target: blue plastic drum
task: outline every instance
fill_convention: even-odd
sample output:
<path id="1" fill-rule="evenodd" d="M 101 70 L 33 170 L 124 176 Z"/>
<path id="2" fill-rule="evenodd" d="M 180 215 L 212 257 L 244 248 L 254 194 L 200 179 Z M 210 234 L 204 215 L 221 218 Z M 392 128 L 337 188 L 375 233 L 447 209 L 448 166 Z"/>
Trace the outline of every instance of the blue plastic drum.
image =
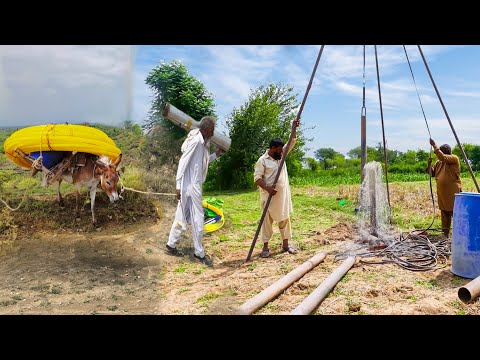
<path id="1" fill-rule="evenodd" d="M 61 151 L 42 151 L 42 160 L 43 166 L 44 166 L 48 169 L 50 169 L 61 161 L 63 157 L 65 152 Z M 40 155 L 40 152 L 31 152 L 29 156 L 37 160 Z"/>
<path id="2" fill-rule="evenodd" d="M 465 278 L 473 279 L 480 276 L 480 193 L 461 192 L 455 195 L 451 243 L 452 259 L 452 273 Z"/>

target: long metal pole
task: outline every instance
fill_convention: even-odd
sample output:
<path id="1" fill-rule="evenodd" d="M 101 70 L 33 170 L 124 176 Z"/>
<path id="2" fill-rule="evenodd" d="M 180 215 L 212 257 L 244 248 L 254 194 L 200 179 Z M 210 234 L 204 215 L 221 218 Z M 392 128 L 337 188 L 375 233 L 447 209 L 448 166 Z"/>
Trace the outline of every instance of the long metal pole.
<path id="1" fill-rule="evenodd" d="M 365 44 L 363 47 L 363 102 L 361 114 L 361 182 L 362 184 L 365 176 L 364 171 L 364 167 L 366 163 L 367 158 L 366 135 L 366 118 L 365 95 Z"/>
<path id="2" fill-rule="evenodd" d="M 361 124 L 361 181 L 363 184 L 364 176 L 365 178 L 364 169 L 366 162 L 367 156 L 366 135 L 366 109 L 362 107 Z"/>
<path id="3" fill-rule="evenodd" d="M 476 180 L 475 176 L 471 167 L 468 161 L 468 159 L 460 142 L 451 121 L 447 111 L 441 97 L 436 85 L 434 81 L 427 63 L 422 51 L 420 45 L 417 45 L 418 48 L 429 75 L 438 97 L 446 116 L 461 152 L 464 160 L 469 170 L 471 176 L 478 192 L 480 193 L 480 188 Z"/>
<path id="4" fill-rule="evenodd" d="M 314 256 L 292 271 L 247 301 L 239 307 L 238 315 L 250 315 L 278 296 L 293 283 L 299 279 L 323 261 L 328 254 L 325 252 L 321 252 Z"/>
<path id="5" fill-rule="evenodd" d="M 295 119 L 292 123 L 292 131 L 290 135 L 289 139 L 285 147 L 286 150 L 284 152 L 278 168 L 278 170 L 275 178 L 272 187 L 275 188 L 281 171 L 283 167 L 285 160 L 288 154 L 288 150 L 293 139 L 292 134 L 295 122 L 301 118 L 301 114 L 303 110 L 306 100 L 312 84 L 314 76 L 322 54 L 325 45 L 322 45 L 319 52 L 308 86 L 303 99 L 299 110 Z M 271 201 L 272 196 L 270 193 L 266 203 L 258 226 L 253 240 L 248 254 L 246 260 L 249 261 L 255 245 L 259 234 L 269 206 Z"/>
<path id="6" fill-rule="evenodd" d="M 376 64 L 377 78 L 379 97 L 379 102 L 381 118 L 382 131 L 383 139 L 384 153 L 385 173 L 386 183 L 387 195 L 389 207 L 391 206 L 390 203 L 389 187 L 388 178 L 388 174 L 387 153 L 386 142 L 384 126 L 383 110 L 381 92 L 378 61 L 377 51 L 377 47 L 376 45 L 374 46 L 375 50 L 375 56 Z"/>

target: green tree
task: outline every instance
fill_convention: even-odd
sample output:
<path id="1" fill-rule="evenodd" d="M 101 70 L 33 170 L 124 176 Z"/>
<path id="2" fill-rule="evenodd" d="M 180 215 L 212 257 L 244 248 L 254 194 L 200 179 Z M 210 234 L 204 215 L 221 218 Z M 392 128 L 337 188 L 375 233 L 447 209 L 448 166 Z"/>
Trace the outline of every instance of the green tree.
<path id="1" fill-rule="evenodd" d="M 310 170 L 314 171 L 318 170 L 319 166 L 319 163 L 313 158 L 305 158 L 304 160 L 306 165 Z"/>
<path id="2" fill-rule="evenodd" d="M 352 149 L 347 152 L 347 156 L 351 159 L 360 159 L 361 157 L 361 146 L 359 146 L 357 147 Z"/>
<path id="3" fill-rule="evenodd" d="M 462 147 L 468 159 L 471 160 L 470 157 L 471 159 L 472 150 L 477 146 L 473 144 L 464 143 L 466 144 L 462 144 Z M 463 156 L 459 147 L 458 144 L 454 146 L 452 150 L 452 153 L 458 156 L 460 160 L 463 160 Z M 442 145 L 438 144 L 436 145 L 439 147 Z"/>
<path id="4" fill-rule="evenodd" d="M 250 188 L 254 186 L 253 176 L 254 166 L 259 157 L 266 151 L 272 138 L 279 137 L 286 143 L 290 135 L 292 123 L 296 115 L 297 105 L 296 96 L 292 93 L 293 87 L 281 84 L 270 83 L 252 90 L 247 101 L 239 108 L 234 108 L 227 120 L 227 126 L 232 143 L 230 150 L 211 166 L 207 180 L 214 189 L 233 189 Z M 286 159 L 286 163 L 289 175 L 293 176 L 296 172 L 300 170 L 304 153 L 302 149 L 306 141 L 301 130 L 297 128 L 297 139 L 295 147 Z"/>
<path id="5" fill-rule="evenodd" d="M 326 160 L 333 160 L 335 156 L 342 155 L 334 150 L 335 149 L 329 148 L 320 148 L 313 153 L 315 157 L 319 162 L 324 164 L 325 171 L 328 167 L 328 161 Z"/>
<path id="6" fill-rule="evenodd" d="M 345 167 L 346 165 L 346 160 L 344 155 L 340 153 L 337 152 L 334 156 L 333 159 L 329 160 L 328 161 L 330 167 L 339 168 Z"/>
<path id="7" fill-rule="evenodd" d="M 420 149 L 418 149 L 416 153 L 416 160 L 417 162 L 421 162 L 423 163 L 428 161 L 429 153 L 424 150 Z"/>
<path id="8" fill-rule="evenodd" d="M 480 146 L 473 144 L 466 143 L 461 145 L 473 170 L 480 170 Z M 453 148 L 452 153 L 458 156 L 460 160 L 461 167 L 461 171 L 469 171 L 466 165 L 459 147 L 458 144 Z"/>
<path id="9" fill-rule="evenodd" d="M 380 142 L 377 143 L 375 158 L 374 160 L 379 162 L 383 164 L 385 161 L 383 144 Z M 396 150 L 391 150 L 387 148 L 387 163 L 390 164 L 395 163 L 398 158 L 402 155 L 402 153 Z"/>
<path id="10" fill-rule="evenodd" d="M 480 169 L 480 146 L 478 145 L 474 145 L 474 146 L 471 150 L 469 161 L 470 159 L 472 163 L 472 169 L 476 171 L 479 171 Z"/>
<path id="11" fill-rule="evenodd" d="M 145 122 L 143 126 L 148 132 L 146 144 L 146 150 L 149 155 L 154 155 L 150 159 L 163 163 L 173 163 L 177 160 L 181 153 L 180 147 L 187 133 L 187 131 L 172 123 L 162 115 L 164 104 L 168 102 L 198 121 L 205 116 L 215 116 L 213 95 L 207 91 L 204 85 L 200 81 L 190 74 L 185 66 L 178 61 L 166 62 L 163 61 L 149 73 L 145 81 L 153 92 L 154 96 L 148 118 Z"/>
<path id="12" fill-rule="evenodd" d="M 415 150 L 408 150 L 408 151 L 401 155 L 398 160 L 403 163 L 411 165 L 413 165 L 417 163 L 417 154 Z"/>
<path id="13" fill-rule="evenodd" d="M 351 159 L 361 159 L 361 146 L 359 146 L 347 152 L 347 156 Z M 374 161 L 377 157 L 378 156 L 376 148 L 367 146 L 367 157 L 366 162 Z"/>

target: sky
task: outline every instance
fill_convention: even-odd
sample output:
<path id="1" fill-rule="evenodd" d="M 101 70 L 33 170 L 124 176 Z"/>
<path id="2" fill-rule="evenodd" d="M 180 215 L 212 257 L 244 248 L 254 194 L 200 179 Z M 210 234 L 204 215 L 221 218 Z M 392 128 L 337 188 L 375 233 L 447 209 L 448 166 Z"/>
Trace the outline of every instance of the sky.
<path id="1" fill-rule="evenodd" d="M 146 46 L 112 45 L 0 45 L 0 126 L 22 126 L 51 123 L 71 123 L 94 122 L 117 125 L 128 119 L 140 124 L 147 118 L 153 94 L 145 83 L 147 74 L 162 61 L 179 60 L 214 95 L 220 132 L 226 133 L 225 122 L 231 112 L 245 103 L 251 91 L 261 85 L 273 82 L 292 85 L 299 104 L 303 98 L 321 45 L 150 45 Z M 332 148 L 344 154 L 360 145 L 360 120 L 362 107 L 363 67 L 363 45 L 326 45 L 301 117 L 302 127 L 311 141 L 307 144 L 309 157 L 317 148 Z M 463 143 L 480 144 L 480 127 L 477 123 L 480 116 L 480 45 L 422 45 L 422 50 L 459 140 Z M 377 45 L 384 124 L 387 148 L 401 151 L 422 149 L 429 151 L 429 134 L 402 45 Z M 439 144 L 448 143 L 454 146 L 456 141 L 416 45 L 410 45 L 406 48 L 432 137 Z M 374 146 L 383 141 L 374 46 L 366 45 L 365 74 L 367 129 L 367 146 Z"/>

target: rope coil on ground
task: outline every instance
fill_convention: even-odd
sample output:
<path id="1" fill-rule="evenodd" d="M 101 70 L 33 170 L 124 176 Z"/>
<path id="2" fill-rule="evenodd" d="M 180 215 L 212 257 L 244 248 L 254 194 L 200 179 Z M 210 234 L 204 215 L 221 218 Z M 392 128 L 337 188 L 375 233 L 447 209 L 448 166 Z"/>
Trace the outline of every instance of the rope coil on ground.
<path id="1" fill-rule="evenodd" d="M 436 270 L 447 266 L 447 259 L 451 254 L 450 247 L 450 243 L 448 239 L 444 239 L 433 242 L 424 234 L 425 230 L 421 229 L 410 232 L 405 235 L 401 232 L 399 241 L 394 241 L 383 249 L 356 254 L 356 256 L 361 257 L 360 262 L 366 264 L 381 264 L 392 263 L 412 271 L 423 271 Z M 364 260 L 364 258 L 383 258 L 383 260 L 376 261 Z M 432 230 L 442 230 L 440 229 L 429 229 Z"/>

